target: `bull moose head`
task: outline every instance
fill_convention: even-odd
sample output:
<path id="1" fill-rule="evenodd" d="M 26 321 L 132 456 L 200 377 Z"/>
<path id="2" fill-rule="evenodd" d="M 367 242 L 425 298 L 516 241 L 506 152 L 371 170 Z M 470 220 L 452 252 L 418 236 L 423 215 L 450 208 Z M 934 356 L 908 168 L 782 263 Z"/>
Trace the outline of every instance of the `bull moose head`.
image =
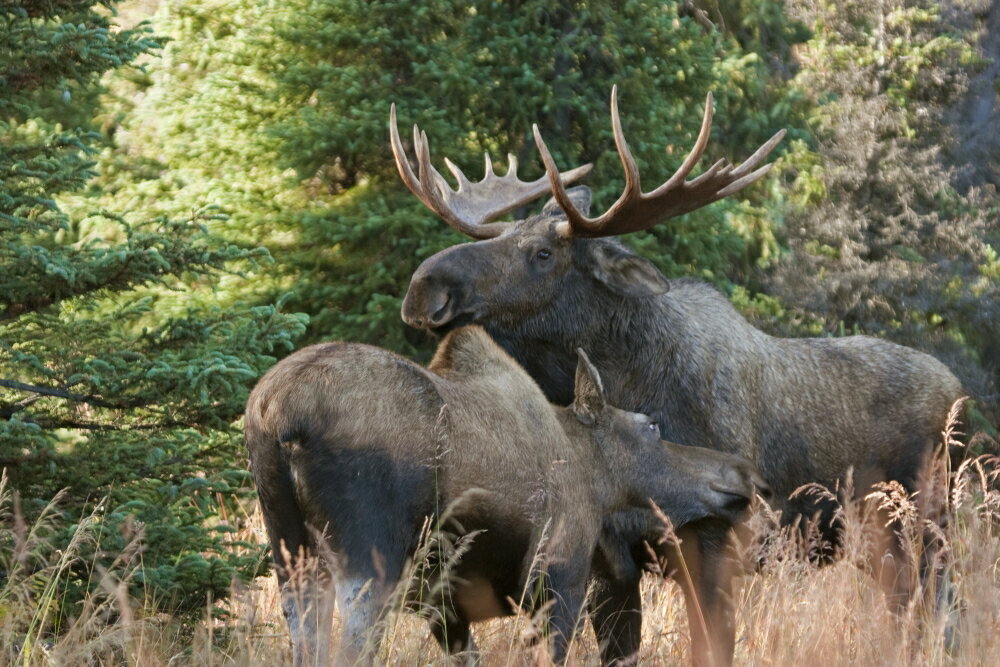
<path id="1" fill-rule="evenodd" d="M 573 287 L 580 284 L 579 277 L 598 283 L 614 293 L 638 296 L 662 294 L 669 285 L 654 266 L 606 237 L 647 229 L 668 219 L 699 208 L 743 189 L 767 173 L 772 164 L 760 165 L 785 134 L 782 129 L 737 168 L 722 159 L 691 181 L 686 179 L 706 149 L 713 116 L 712 94 L 707 96 L 703 120 L 695 145 L 676 172 L 664 183 L 648 194 L 641 190 L 639 171 L 622 131 L 615 86 L 611 95 L 611 112 L 615 143 L 625 172 L 625 191 L 603 215 L 589 218 L 590 190 L 584 186 L 568 189 L 566 185 L 590 172 L 590 164 L 560 173 L 536 125 L 532 128 L 547 174 L 531 183 L 518 179 L 516 158 L 510 156 L 506 175 L 496 175 L 487 153 L 484 178 L 473 184 L 451 160 L 444 160 L 459 184 L 455 190 L 431 164 L 427 135 L 414 126 L 413 145 L 418 163 L 415 174 L 399 136 L 394 104 L 390 113 L 391 142 L 400 176 L 412 192 L 427 206 L 457 230 L 478 241 L 444 250 L 422 264 L 413 277 L 402 307 L 403 320 L 417 328 L 441 330 L 468 323 L 513 321 L 521 324 L 537 313 L 557 313 L 559 304 L 574 298 Z M 507 224 L 493 220 L 550 192 L 554 196 L 539 215 Z"/>

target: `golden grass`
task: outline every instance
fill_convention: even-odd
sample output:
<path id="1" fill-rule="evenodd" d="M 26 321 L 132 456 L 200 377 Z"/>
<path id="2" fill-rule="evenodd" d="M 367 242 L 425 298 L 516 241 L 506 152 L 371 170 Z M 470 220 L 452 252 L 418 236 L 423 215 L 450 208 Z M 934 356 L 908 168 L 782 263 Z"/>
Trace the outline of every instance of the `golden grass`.
<path id="1" fill-rule="evenodd" d="M 916 606 L 899 616 L 891 613 L 874 579 L 864 571 L 867 537 L 862 506 L 846 513 L 845 558 L 820 569 L 798 558 L 777 558 L 759 572 L 738 579 L 736 665 L 996 665 L 1000 659 L 1000 493 L 991 475 L 997 462 L 978 459 L 963 465 L 952 491 L 947 542 L 961 619 L 958 645 L 947 647 L 938 617 L 926 618 Z M 290 649 L 274 577 L 262 578 L 251 586 L 235 585 L 231 599 L 223 603 L 229 616 L 185 626 L 166 616 L 145 614 L 143 600 L 129 598 L 120 582 L 137 567 L 134 557 L 124 553 L 118 571 L 105 573 L 99 592 L 56 636 L 46 624 L 52 602 L 46 595 L 45 576 L 56 577 L 72 554 L 72 545 L 30 577 L 17 574 L 17 554 L 3 554 L 6 579 L 0 592 L 0 663 L 15 665 L 126 665 L 130 666 L 221 665 L 245 666 L 290 664 Z M 676 585 L 647 575 L 643 582 L 644 622 L 641 662 L 652 665 L 687 665 L 689 648 L 684 602 Z M 531 643 L 537 625 L 528 617 L 519 617 L 478 624 L 473 630 L 485 666 L 547 664 L 543 651 Z M 423 619 L 408 613 L 390 614 L 376 663 L 415 665 L 447 664 Z M 589 628 L 573 645 L 570 658 L 578 665 L 599 665 L 598 650 Z M 26 552 L 37 526 L 16 526 L 21 551 Z M 265 539 L 260 519 L 255 515 L 248 530 L 252 538 Z M 0 484 L 0 504 L 9 516 L 9 492 Z M 793 549 L 778 542 L 778 552 L 790 553 Z"/>

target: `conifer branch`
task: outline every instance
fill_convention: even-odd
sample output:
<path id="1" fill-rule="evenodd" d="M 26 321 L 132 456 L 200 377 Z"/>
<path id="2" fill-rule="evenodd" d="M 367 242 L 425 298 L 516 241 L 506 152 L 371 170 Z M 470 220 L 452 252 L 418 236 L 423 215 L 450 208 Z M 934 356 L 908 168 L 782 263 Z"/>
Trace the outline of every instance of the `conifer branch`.
<path id="1" fill-rule="evenodd" d="M 0 386 L 19 391 L 29 392 L 41 396 L 51 396 L 88 404 L 98 407 L 117 409 L 136 406 L 131 402 L 122 402 L 118 404 L 114 404 L 93 396 L 78 394 L 61 389 L 32 385 L 10 380 L 0 379 Z M 13 412 L 6 414 L 7 409 L 0 410 L 0 415 L 9 417 Z"/>

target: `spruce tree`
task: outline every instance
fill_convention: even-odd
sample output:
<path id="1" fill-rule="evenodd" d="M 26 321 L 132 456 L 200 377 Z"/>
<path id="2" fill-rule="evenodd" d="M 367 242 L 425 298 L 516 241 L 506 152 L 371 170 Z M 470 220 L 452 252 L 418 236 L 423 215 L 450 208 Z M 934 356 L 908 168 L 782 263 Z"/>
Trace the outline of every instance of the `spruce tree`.
<path id="1" fill-rule="evenodd" d="M 223 304 L 214 295 L 227 278 L 267 260 L 266 252 L 219 241 L 207 229 L 220 221 L 211 210 L 189 211 L 187 217 L 142 218 L 127 210 L 103 211 L 84 189 L 94 176 L 95 156 L 105 141 L 95 132 L 102 75 L 160 47 L 145 27 L 115 29 L 112 3 L 63 0 L 5 5 L 0 24 L 0 251 L 0 462 L 24 516 L 4 516 L 0 537 L 0 577 L 24 577 L 75 542 L 69 562 L 54 581 L 61 610 L 70 614 L 109 569 L 129 580 L 135 594 L 164 609 L 203 610 L 207 596 L 225 597 L 235 576 L 251 578 L 265 567 L 261 549 L 235 540 L 234 533 L 251 491 L 236 425 L 250 385 L 304 329 L 305 316 L 288 316 L 269 305 L 242 306 L 236 297 Z M 43 539 L 25 556 L 21 521 L 32 522 L 51 501 Z M 116 559 L 133 538 L 142 545 L 126 564 Z"/>
<path id="2" fill-rule="evenodd" d="M 301 245 L 332 249 L 324 258 L 283 256 L 290 266 L 301 262 L 305 278 L 295 286 L 296 307 L 316 314 L 313 323 L 322 334 L 371 340 L 405 350 L 420 339 L 399 324 L 398 303 L 418 262 L 440 248 L 465 240 L 416 203 L 399 181 L 388 145 L 386 126 L 389 104 L 395 101 L 405 142 L 413 122 L 427 132 L 436 166 L 447 156 L 462 167 L 470 178 L 481 177 L 483 151 L 488 151 L 501 174 L 509 152 L 519 159 L 522 178 L 536 178 L 543 172 L 530 132 L 536 122 L 562 168 L 593 161 L 596 167 L 586 182 L 595 190 L 595 208 L 610 205 L 621 192 L 623 176 L 613 142 L 609 110 L 609 91 L 618 84 L 624 128 L 649 190 L 667 178 L 682 160 L 698 131 L 706 93 L 713 90 L 718 101 L 711 145 L 702 168 L 721 155 L 740 160 L 787 122 L 780 109 L 736 128 L 729 111 L 763 100 L 763 86 L 743 86 L 754 77 L 756 59 L 722 32 L 680 12 L 680 3 L 665 2 L 437 2 L 428 3 L 329 1 L 290 4 L 276 34 L 280 66 L 274 69 L 279 92 L 293 109 L 272 128 L 283 141 L 282 162 L 337 197 L 337 206 L 302 216 Z M 768 189 L 755 190 L 626 239 L 670 275 L 699 275 L 727 288 L 748 275 L 759 260 L 777 250 L 765 208 L 746 205 L 749 198 L 767 202 Z"/>
<path id="3" fill-rule="evenodd" d="M 162 4 L 155 27 L 170 38 L 160 60 L 150 63 L 148 76 L 120 86 L 126 118 L 119 129 L 122 150 L 102 157 L 102 178 L 111 200 L 167 216 L 208 203 L 218 204 L 229 217 L 210 228 L 230 241 L 264 244 L 277 262 L 263 272 L 251 272 L 238 289 L 267 303 L 287 294 L 289 308 L 311 314 L 307 339 L 360 339 L 420 357 L 429 354 L 434 341 L 402 324 L 398 307 L 413 270 L 426 256 L 464 239 L 424 208 L 400 183 L 388 145 L 388 107 L 395 101 L 404 138 L 413 122 L 428 132 L 436 165 L 447 155 L 476 179 L 486 150 L 501 171 L 510 152 L 519 157 L 521 177 L 534 178 L 543 172 L 530 132 L 536 121 L 562 166 L 595 161 L 595 172 L 586 181 L 596 192 L 596 206 L 607 206 L 618 196 L 624 180 L 613 142 L 608 105 L 611 86 L 618 83 L 625 129 L 649 189 L 676 169 L 697 133 L 706 94 L 711 89 L 717 101 L 712 143 L 704 162 L 724 155 L 739 161 L 787 121 L 783 96 L 756 82 L 757 59 L 723 32 L 681 13 L 676 3 L 480 2 L 359 2 L 352 0 L 224 3 L 200 0 Z M 767 209 L 775 191 L 772 184 L 627 239 L 672 275 L 696 274 L 731 289 L 776 249 Z M 752 121 L 737 124 L 733 113 L 752 105 L 767 109 Z M 127 169 L 124 154 L 147 161 L 146 169 Z"/>

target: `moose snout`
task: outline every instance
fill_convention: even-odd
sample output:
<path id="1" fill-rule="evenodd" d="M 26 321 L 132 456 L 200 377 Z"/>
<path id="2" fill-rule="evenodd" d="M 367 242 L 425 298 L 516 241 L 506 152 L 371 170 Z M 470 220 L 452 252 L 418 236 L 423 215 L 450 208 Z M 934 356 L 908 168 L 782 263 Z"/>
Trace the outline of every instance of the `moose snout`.
<path id="1" fill-rule="evenodd" d="M 740 457 L 734 457 L 719 469 L 716 479 L 709 484 L 709 488 L 714 492 L 716 505 L 722 515 L 732 520 L 736 520 L 750 504 L 755 495 L 760 495 L 763 499 L 768 500 L 772 494 L 770 487 L 752 464 L 747 460 Z"/>
<path id="2" fill-rule="evenodd" d="M 743 461 L 730 472 L 731 483 L 735 485 L 739 485 L 751 498 L 755 495 L 759 495 L 766 500 L 770 498 L 772 494 L 770 486 L 763 478 L 752 464 L 747 461 Z"/>
<path id="3" fill-rule="evenodd" d="M 735 490 L 721 485 L 713 484 L 709 486 L 717 495 L 716 504 L 723 515 L 736 516 L 740 514 L 751 502 L 751 498 L 742 490 Z"/>
<path id="4" fill-rule="evenodd" d="M 415 276 L 407 292 L 402 304 L 401 313 L 402 318 L 407 324 L 416 328 L 428 329 L 437 327 L 449 321 L 454 315 L 453 310 L 454 300 L 451 294 L 452 290 L 447 287 L 428 280 L 419 280 Z"/>
<path id="5" fill-rule="evenodd" d="M 416 328 L 435 330 L 446 326 L 472 314 L 481 298 L 475 285 L 470 284 L 466 258 L 468 245 L 460 245 L 448 249 L 426 260 L 413 274 L 401 307 L 401 316 L 405 323 Z"/>
<path id="6" fill-rule="evenodd" d="M 755 469 L 751 468 L 750 473 L 751 482 L 754 488 L 754 492 L 764 500 L 769 501 L 773 498 L 773 493 L 771 487 Z"/>
<path id="7" fill-rule="evenodd" d="M 451 298 L 448 291 L 440 289 L 429 293 L 425 292 L 411 299 L 412 291 L 408 293 L 403 303 L 401 312 L 403 320 L 409 325 L 416 328 L 433 328 L 447 321 Z"/>

